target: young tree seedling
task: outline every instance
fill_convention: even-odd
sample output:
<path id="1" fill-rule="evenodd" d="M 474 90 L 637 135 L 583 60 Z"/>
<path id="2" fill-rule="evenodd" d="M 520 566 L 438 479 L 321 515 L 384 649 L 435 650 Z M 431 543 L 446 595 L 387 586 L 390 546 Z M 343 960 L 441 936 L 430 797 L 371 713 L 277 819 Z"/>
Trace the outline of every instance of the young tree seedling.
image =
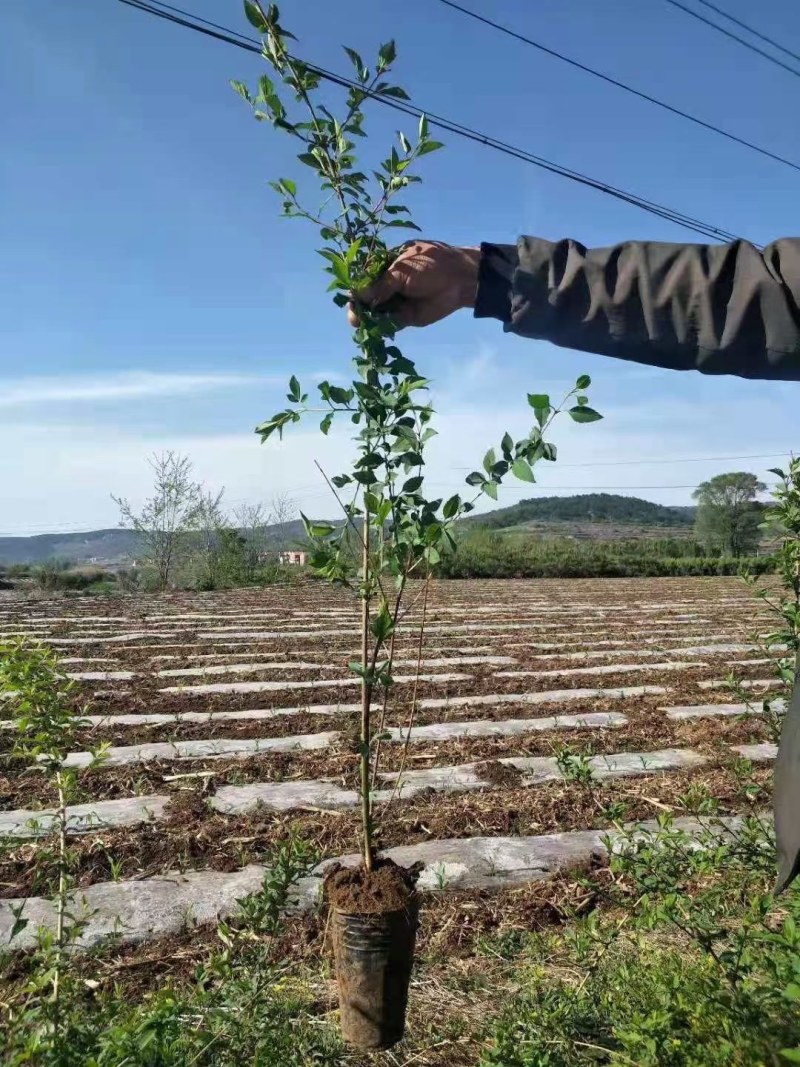
<path id="1" fill-rule="evenodd" d="M 349 420 L 355 430 L 357 456 L 350 470 L 326 479 L 344 515 L 341 525 L 302 519 L 314 547 L 310 565 L 317 575 L 354 591 L 361 603 L 361 655 L 349 668 L 362 679 L 359 766 L 364 866 L 371 871 L 375 853 L 371 789 L 377 740 L 372 727 L 373 703 L 392 686 L 393 652 L 409 581 L 428 578 L 445 552 L 454 549 L 453 527 L 483 496 L 496 501 L 499 487 L 507 474 L 532 483 L 536 463 L 556 460 L 556 446 L 546 439 L 554 418 L 565 408 L 574 421 L 587 424 L 602 417 L 588 403 L 589 376 L 582 376 L 557 407 L 546 394 L 528 394 L 535 422 L 529 434 L 516 441 L 508 432 L 466 479 L 471 495 L 454 494 L 443 500 L 425 493 L 426 448 L 435 434 L 428 379 L 398 347 L 393 318 L 362 305 L 353 338 L 355 377 L 347 388 L 324 380 L 317 387 L 321 409 L 292 374 L 287 395 L 288 405 L 256 428 L 263 442 L 315 411 L 324 414 L 319 427 L 326 436 L 336 420 Z M 313 223 L 320 236 L 317 253 L 323 261 L 335 305 L 343 308 L 385 270 L 399 251 L 388 243 L 398 229 L 417 230 L 407 205 L 397 199 L 421 178 L 414 172 L 422 159 L 443 146 L 431 136 L 429 120 L 422 114 L 413 138 L 400 131 L 385 157 L 372 168 L 360 169 L 355 146 L 358 141 L 370 148 L 364 129 L 365 103 L 409 100 L 404 90 L 387 79 L 397 54 L 393 41 L 382 45 L 372 69 L 353 48 L 344 49 L 353 67 L 353 77 L 339 80 L 345 89 L 345 101 L 337 114 L 320 70 L 293 55 L 295 37 L 281 26 L 278 7 L 246 1 L 245 15 L 261 36 L 264 56 L 277 78 L 262 75 L 254 92 L 240 81 L 232 86 L 251 105 L 256 119 L 270 123 L 297 144 L 298 178 L 282 177 L 270 183 L 281 199 L 283 215 Z M 322 203 L 308 206 L 314 178 L 321 189 Z"/>

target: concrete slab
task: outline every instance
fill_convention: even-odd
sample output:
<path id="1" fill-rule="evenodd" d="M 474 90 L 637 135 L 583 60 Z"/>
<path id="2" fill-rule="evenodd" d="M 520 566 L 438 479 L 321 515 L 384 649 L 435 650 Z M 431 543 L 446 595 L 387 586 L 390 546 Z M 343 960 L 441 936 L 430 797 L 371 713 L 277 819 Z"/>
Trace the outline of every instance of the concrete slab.
<path id="1" fill-rule="evenodd" d="M 160 693 L 176 693 L 192 696 L 206 695 L 214 693 L 236 693 L 279 692 L 326 687 L 342 688 L 361 685 L 361 679 L 355 676 L 347 678 L 335 679 L 328 678 L 303 681 L 262 681 L 204 684 L 161 688 Z M 417 676 L 394 675 L 395 685 L 409 684 L 417 681 L 435 684 L 454 681 L 469 681 L 473 675 L 462 673 L 449 672 L 438 674 L 421 674 Z"/>
<path id="2" fill-rule="evenodd" d="M 494 672 L 494 677 L 533 677 L 543 678 L 563 676 L 594 676 L 608 674 L 630 673 L 659 670 L 666 671 L 675 671 L 701 667 L 706 665 L 700 662 L 666 661 L 668 662 L 602 665 L 582 668 L 575 668 L 571 667 L 540 671 L 519 670 L 515 671 L 502 671 Z"/>
<path id="3" fill-rule="evenodd" d="M 76 644 L 93 644 L 97 643 L 120 644 L 126 641 L 153 640 L 173 640 L 180 635 L 176 633 L 167 634 L 151 632 L 142 632 L 128 633 L 110 636 L 91 636 L 56 638 L 47 638 L 46 644 L 53 646 L 66 646 Z"/>
<path id="4" fill-rule="evenodd" d="M 507 703 L 527 705 L 535 705 L 596 698 L 619 699 L 649 695 L 662 695 L 668 691 L 666 687 L 646 685 L 606 689 L 600 688 L 585 688 L 565 689 L 537 692 L 468 695 L 443 698 L 426 698 L 418 702 L 419 707 L 430 709 L 481 706 L 486 705 L 490 706 Z"/>
<path id="5" fill-rule="evenodd" d="M 244 814 L 261 804 L 275 810 L 287 810 L 299 806 L 310 806 L 327 810 L 356 807 L 360 801 L 357 791 L 345 789 L 328 780 L 306 780 L 300 781 L 253 783 L 242 786 L 222 786 L 210 801 L 212 807 L 226 814 Z M 592 770 L 598 778 L 612 778 L 651 774 L 660 771 L 690 768 L 702 765 L 707 761 L 700 753 L 690 749 L 668 749 L 652 752 L 620 753 L 595 757 L 590 760 Z M 444 792 L 456 792 L 492 788 L 491 780 L 479 772 L 480 763 L 466 764 L 404 771 L 398 792 L 405 800 L 426 789 Z M 520 786 L 532 786 L 564 777 L 555 758 L 541 757 L 511 757 L 495 761 L 522 771 Z M 393 772 L 379 774 L 379 784 L 387 784 L 385 789 L 377 789 L 373 794 L 373 801 L 379 805 L 390 798 L 400 774 Z"/>
<path id="6" fill-rule="evenodd" d="M 227 758 L 248 758 L 256 754 L 326 749 L 341 737 L 337 730 L 319 733 L 260 739 L 219 739 L 145 743 L 137 745 L 110 747 L 105 752 L 103 762 L 105 766 L 127 765 L 154 760 L 179 760 Z M 89 766 L 93 759 L 91 752 L 75 752 L 69 754 L 64 762 L 65 767 L 76 768 Z"/>
<path id="7" fill-rule="evenodd" d="M 87 671 L 83 672 L 68 672 L 66 677 L 75 681 L 130 681 L 137 677 L 136 672 L 126 671 Z"/>
<path id="8" fill-rule="evenodd" d="M 757 704 L 737 703 L 717 704 L 670 706 L 663 709 L 668 718 L 680 721 L 712 717 L 722 717 L 748 715 L 759 715 L 763 714 L 761 706 Z M 776 699 L 771 703 L 775 711 L 780 711 L 784 710 L 785 702 L 781 699 Z"/>
<path id="9" fill-rule="evenodd" d="M 156 878 L 97 884 L 74 894 L 69 908 L 74 914 L 85 914 L 87 921 L 75 948 L 88 949 L 108 940 L 138 942 L 189 929 L 201 923 L 212 923 L 236 911 L 237 901 L 259 889 L 267 868 L 253 864 L 234 872 L 199 871 L 186 873 L 174 872 Z M 495 891 L 549 878 L 560 870 L 605 854 L 604 838 L 608 835 L 613 846 L 619 835 L 598 829 L 528 837 L 483 837 L 439 840 L 388 850 L 386 856 L 405 866 L 419 861 L 425 865 L 418 885 L 422 891 L 481 889 Z M 8 944 L 16 920 L 12 909 L 23 903 L 28 925 L 15 936 L 11 947 L 22 949 L 34 946 L 38 926 L 54 930 L 56 918 L 53 902 L 40 898 L 0 901 L 0 943 Z M 332 862 L 357 866 L 360 856 L 351 855 L 328 860 L 320 866 L 318 874 L 299 882 L 290 904 L 305 910 L 317 904 L 323 869 Z M 703 833 L 695 819 L 676 819 L 674 826 L 691 834 Z M 718 820 L 721 837 L 741 825 L 741 819 L 734 817 Z M 640 823 L 643 834 L 657 830 L 656 822 Z"/>
<path id="10" fill-rule="evenodd" d="M 733 750 L 746 759 L 756 762 L 773 761 L 777 756 L 777 745 L 769 743 L 760 743 L 747 745 L 733 746 Z"/>
<path id="11" fill-rule="evenodd" d="M 618 728 L 627 724 L 628 720 L 624 715 L 616 713 L 587 713 L 582 715 L 566 715 L 529 719 L 493 720 L 479 720 L 463 722 L 447 722 L 413 727 L 409 730 L 405 728 L 388 728 L 385 732 L 389 735 L 388 740 L 400 742 L 410 735 L 411 742 L 445 741 L 469 737 L 510 736 L 532 732 L 566 729 L 599 728 Z"/>
<path id="12" fill-rule="evenodd" d="M 150 795 L 139 797 L 125 798 L 74 805 L 67 808 L 69 833 L 77 833 L 122 826 L 130 826 L 163 818 L 163 809 L 169 798 L 165 795 Z M 33 810 L 17 810 L 0 812 L 0 837 L 38 837 L 52 832 L 56 824 L 56 814 L 53 809 Z"/>
<path id="13" fill-rule="evenodd" d="M 736 685 L 742 689 L 762 690 L 779 687 L 783 685 L 783 681 L 773 678 L 771 679 L 756 679 L 737 681 Z M 697 682 L 698 687 L 702 689 L 712 689 L 729 688 L 729 683 L 727 679 L 715 679 L 713 680 L 705 680 Z"/>
<path id="14" fill-rule="evenodd" d="M 163 669 L 156 672 L 158 677 L 172 678 L 220 675 L 240 673 L 244 674 L 270 670 L 280 671 L 303 670 L 343 670 L 343 664 L 323 664 L 315 662 L 296 662 L 253 662 L 238 664 L 228 664 L 210 665 L 177 669 Z"/>

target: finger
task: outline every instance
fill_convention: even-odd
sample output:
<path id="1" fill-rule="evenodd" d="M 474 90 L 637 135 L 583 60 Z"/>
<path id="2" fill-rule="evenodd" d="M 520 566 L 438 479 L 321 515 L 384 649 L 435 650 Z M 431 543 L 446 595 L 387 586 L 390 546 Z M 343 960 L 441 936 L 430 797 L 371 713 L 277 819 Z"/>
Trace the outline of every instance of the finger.
<path id="1" fill-rule="evenodd" d="M 354 291 L 352 295 L 355 303 L 365 305 L 373 308 L 389 301 L 399 290 L 398 280 L 393 269 L 390 268 L 374 282 L 369 285 Z"/>
<path id="2" fill-rule="evenodd" d="M 410 325 L 422 325 L 413 321 L 415 317 L 415 311 L 410 302 L 400 297 L 394 297 L 380 309 L 380 314 L 385 314 L 396 328 L 400 329 Z M 362 320 L 359 314 L 358 305 L 351 302 L 347 307 L 347 316 L 350 327 L 356 329 L 361 326 Z"/>
<path id="3" fill-rule="evenodd" d="M 413 260 L 400 258 L 390 265 L 384 273 L 372 284 L 362 289 L 357 290 L 353 295 L 355 301 L 367 305 L 376 310 L 391 303 L 394 299 L 407 295 L 418 272 L 418 268 Z"/>

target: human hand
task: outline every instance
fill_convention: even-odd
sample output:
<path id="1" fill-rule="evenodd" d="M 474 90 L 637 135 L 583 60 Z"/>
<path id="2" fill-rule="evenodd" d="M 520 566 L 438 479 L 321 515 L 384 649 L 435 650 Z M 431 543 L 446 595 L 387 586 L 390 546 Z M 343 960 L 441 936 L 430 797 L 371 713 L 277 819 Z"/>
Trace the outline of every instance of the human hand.
<path id="1" fill-rule="evenodd" d="M 358 305 L 391 315 L 398 326 L 425 326 L 437 322 L 459 309 L 474 306 L 478 280 L 480 248 L 455 247 L 443 243 L 420 240 L 409 244 L 375 282 L 353 294 L 353 300 L 348 307 L 348 318 L 351 326 L 358 327 Z"/>

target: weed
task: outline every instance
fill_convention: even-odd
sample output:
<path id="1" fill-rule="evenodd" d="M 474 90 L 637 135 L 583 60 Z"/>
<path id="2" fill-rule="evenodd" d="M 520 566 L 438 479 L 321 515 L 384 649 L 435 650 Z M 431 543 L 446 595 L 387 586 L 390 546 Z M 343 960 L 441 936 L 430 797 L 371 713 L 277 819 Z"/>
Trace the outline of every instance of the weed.
<path id="1" fill-rule="evenodd" d="M 577 783 L 583 786 L 588 786 L 596 780 L 592 766 L 591 759 L 588 755 L 576 753 L 569 745 L 565 745 L 558 749 L 555 756 L 558 768 L 565 781 Z"/>

